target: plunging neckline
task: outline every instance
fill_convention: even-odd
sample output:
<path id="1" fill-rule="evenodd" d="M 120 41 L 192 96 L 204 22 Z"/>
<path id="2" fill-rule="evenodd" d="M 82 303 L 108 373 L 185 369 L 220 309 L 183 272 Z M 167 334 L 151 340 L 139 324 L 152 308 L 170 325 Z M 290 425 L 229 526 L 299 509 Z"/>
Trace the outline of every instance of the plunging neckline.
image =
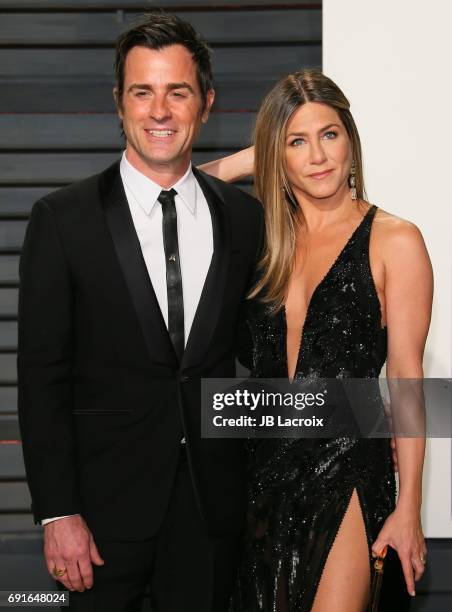
<path id="1" fill-rule="evenodd" d="M 285 304 L 283 304 L 282 309 L 284 323 L 285 335 L 284 339 L 285 341 L 286 370 L 287 376 L 290 382 L 294 380 L 297 372 L 301 357 L 306 325 L 313 301 L 320 290 L 339 263 L 344 254 L 352 242 L 358 232 L 372 211 L 376 210 L 377 206 L 372 204 L 368 210 L 336 257 L 331 265 L 325 274 L 316 286 L 312 293 L 307 306 L 304 320 L 300 333 L 300 341 L 293 376 L 290 376 L 288 369 L 287 333 L 287 316 Z"/>

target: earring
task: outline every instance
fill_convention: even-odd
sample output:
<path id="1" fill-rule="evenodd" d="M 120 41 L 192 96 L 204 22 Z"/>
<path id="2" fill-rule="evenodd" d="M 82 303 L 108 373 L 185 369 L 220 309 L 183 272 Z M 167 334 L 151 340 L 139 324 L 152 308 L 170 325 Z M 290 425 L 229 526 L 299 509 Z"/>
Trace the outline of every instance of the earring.
<path id="1" fill-rule="evenodd" d="M 352 161 L 352 162 L 349 179 L 349 184 L 351 195 L 351 199 L 353 200 L 357 200 L 356 181 L 356 167 L 355 160 Z"/>

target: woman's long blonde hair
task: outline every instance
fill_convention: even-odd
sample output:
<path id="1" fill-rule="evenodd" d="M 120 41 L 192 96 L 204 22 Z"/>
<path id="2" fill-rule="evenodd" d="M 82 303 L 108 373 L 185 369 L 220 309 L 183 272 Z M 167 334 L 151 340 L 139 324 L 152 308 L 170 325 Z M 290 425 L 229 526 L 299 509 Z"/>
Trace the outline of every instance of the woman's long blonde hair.
<path id="1" fill-rule="evenodd" d="M 307 69 L 290 74 L 279 81 L 266 97 L 257 115 L 254 137 L 255 153 L 254 183 L 257 197 L 263 203 L 266 227 L 266 236 L 263 253 L 259 265 L 261 271 L 260 278 L 250 294 L 250 298 L 258 296 L 262 301 L 273 304 L 276 309 L 281 308 L 285 299 L 289 280 L 295 259 L 296 235 L 296 227 L 302 220 L 301 211 L 287 178 L 285 156 L 286 129 L 289 120 L 297 109 L 307 102 L 318 102 L 326 104 L 336 111 L 346 130 L 351 142 L 355 171 L 357 198 L 361 201 L 365 196 L 362 162 L 362 153 L 359 135 L 353 118 L 351 114 L 349 101 L 337 85 L 319 70 Z"/>

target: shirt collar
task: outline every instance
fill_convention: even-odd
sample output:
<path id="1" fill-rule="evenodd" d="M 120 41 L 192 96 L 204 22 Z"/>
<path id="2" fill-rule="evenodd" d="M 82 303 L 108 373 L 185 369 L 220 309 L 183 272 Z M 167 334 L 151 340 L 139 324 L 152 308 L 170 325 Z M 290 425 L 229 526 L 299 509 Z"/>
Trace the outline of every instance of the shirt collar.
<path id="1" fill-rule="evenodd" d="M 123 181 L 137 202 L 148 216 L 152 212 L 157 202 L 158 197 L 163 188 L 155 182 L 136 169 L 128 160 L 124 151 L 120 164 L 120 174 Z M 167 189 L 173 188 L 177 191 L 177 195 L 193 215 L 196 211 L 196 181 L 190 164 L 186 172 L 175 184 Z"/>

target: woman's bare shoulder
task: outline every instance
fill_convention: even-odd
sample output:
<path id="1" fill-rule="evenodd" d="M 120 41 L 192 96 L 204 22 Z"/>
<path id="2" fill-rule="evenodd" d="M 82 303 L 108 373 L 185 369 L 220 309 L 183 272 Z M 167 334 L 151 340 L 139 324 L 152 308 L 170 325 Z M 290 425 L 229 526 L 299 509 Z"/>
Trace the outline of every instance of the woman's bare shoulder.
<path id="1" fill-rule="evenodd" d="M 417 226 L 412 222 L 397 216 L 378 207 L 375 217 L 373 228 L 374 239 L 377 244 L 386 250 L 395 251 L 402 249 L 406 252 L 407 249 L 412 250 L 417 250 L 420 248 L 425 248 L 423 237 L 421 232 Z"/>

